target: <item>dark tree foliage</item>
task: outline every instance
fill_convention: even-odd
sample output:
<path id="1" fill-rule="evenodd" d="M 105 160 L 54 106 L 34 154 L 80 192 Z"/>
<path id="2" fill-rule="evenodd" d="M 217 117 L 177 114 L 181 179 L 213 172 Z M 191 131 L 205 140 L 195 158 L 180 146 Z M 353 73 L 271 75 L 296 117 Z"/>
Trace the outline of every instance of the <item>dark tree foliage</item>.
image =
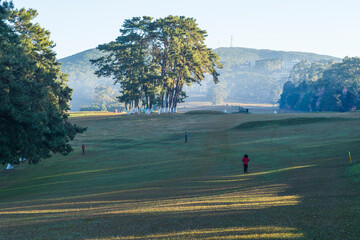
<path id="1" fill-rule="evenodd" d="M 175 16 L 170 16 L 154 20 L 150 17 L 136 17 L 125 21 L 120 31 L 121 35 L 113 42 L 101 45 L 97 48 L 107 54 L 91 62 L 98 67 L 97 76 L 113 77 L 114 80 L 121 85 L 121 95 L 118 100 L 125 103 L 128 108 L 138 107 L 141 105 L 150 108 L 155 104 L 172 111 L 176 110 L 177 105 L 186 95 L 183 90 L 183 86 L 201 82 L 205 78 L 205 74 L 211 74 L 216 83 L 219 75 L 216 69 L 221 67 L 216 54 L 210 49 L 206 47 L 205 43 L 206 31 L 200 29 L 197 25 L 195 19 Z"/>
<path id="2" fill-rule="evenodd" d="M 37 14 L 35 10 L 29 9 L 14 10 L 12 3 L 0 2 L 0 137 L 0 163 L 18 164 L 20 157 L 26 158 L 30 164 L 51 156 L 51 153 L 67 154 L 72 150 L 69 141 L 73 139 L 77 133 L 85 131 L 85 129 L 69 123 L 67 112 L 69 108 L 68 103 L 71 99 L 71 90 L 66 84 L 66 76 L 61 73 L 59 65 L 56 60 L 56 55 L 52 49 L 54 45 L 49 39 L 50 33 L 31 21 Z"/>
<path id="3" fill-rule="evenodd" d="M 306 62 L 302 62 L 295 66 L 290 76 L 290 81 L 285 83 L 280 101 L 280 108 L 285 110 L 308 111 L 339 111 L 341 112 L 355 110 L 360 108 L 360 58 L 357 57 L 351 58 L 346 57 L 341 63 L 323 64 L 315 63 L 311 64 Z"/>

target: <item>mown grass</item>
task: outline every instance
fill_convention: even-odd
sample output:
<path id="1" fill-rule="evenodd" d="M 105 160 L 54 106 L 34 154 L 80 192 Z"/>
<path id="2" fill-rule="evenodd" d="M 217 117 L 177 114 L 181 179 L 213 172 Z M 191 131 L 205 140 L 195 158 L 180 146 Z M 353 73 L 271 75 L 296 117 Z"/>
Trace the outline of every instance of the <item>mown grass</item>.
<path id="1" fill-rule="evenodd" d="M 274 127 L 281 127 L 297 125 L 304 124 L 311 124 L 325 122 L 333 122 L 342 121 L 342 122 L 346 120 L 345 118 L 333 117 L 295 117 L 297 118 L 292 118 L 276 120 L 258 121 L 252 121 L 243 123 L 233 128 L 236 129 L 251 129 L 255 128 Z"/>
<path id="2" fill-rule="evenodd" d="M 93 111 L 80 111 L 78 112 L 70 112 L 70 118 L 81 117 L 98 116 L 114 116 L 124 114 L 126 113 L 117 113 L 111 112 Z"/>
<path id="3" fill-rule="evenodd" d="M 2 171 L 0 177 L 0 239 L 356 239 L 360 234 L 359 224 L 360 214 L 360 185 L 350 177 L 348 152 L 351 151 L 354 163 L 360 158 L 359 141 L 360 113 L 319 113 L 314 114 L 282 114 L 276 115 L 254 114 L 203 114 L 87 116 L 71 118 L 74 123 L 88 127 L 88 132 L 78 136 L 72 143 L 75 151 L 66 156 L 55 156 L 36 165 L 20 165 L 13 171 Z M 250 156 L 249 174 L 243 175 L 241 159 L 245 152 Z M 262 122 L 261 127 L 233 130 L 236 126 L 252 122 Z M 81 144 L 86 144 L 86 155 L 81 154 Z M 184 143 L 184 131 L 189 132 L 188 143 Z M 309 121 L 302 118 L 327 119 L 318 121 Z M 354 164 L 351 168 L 356 170 L 358 165 Z M 298 120 L 303 124 L 292 124 Z"/>
<path id="4" fill-rule="evenodd" d="M 223 114 L 225 113 L 221 111 L 209 110 L 191 110 L 193 111 L 189 111 L 184 114 Z"/>
<path id="5" fill-rule="evenodd" d="M 352 178 L 354 181 L 359 182 L 360 182 L 360 162 L 356 162 L 356 163 L 350 166 L 348 170 L 348 176 Z"/>

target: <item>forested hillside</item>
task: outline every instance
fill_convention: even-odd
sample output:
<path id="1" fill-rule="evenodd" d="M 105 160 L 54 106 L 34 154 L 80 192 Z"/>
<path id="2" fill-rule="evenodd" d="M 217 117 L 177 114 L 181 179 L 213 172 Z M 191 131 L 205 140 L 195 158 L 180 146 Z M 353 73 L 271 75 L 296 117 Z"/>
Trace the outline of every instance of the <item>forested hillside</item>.
<path id="1" fill-rule="evenodd" d="M 284 51 L 279 51 L 264 49 L 256 49 L 236 47 L 229 48 L 221 47 L 223 48 L 218 48 L 214 50 L 221 58 L 222 63 L 228 65 L 243 63 L 247 61 L 254 61 L 266 59 L 279 59 L 289 61 L 296 59 L 303 60 L 307 60 L 311 62 L 317 61 L 328 60 L 338 60 L 340 59 L 330 56 L 326 55 L 322 55 L 311 53 L 302 52 Z"/>
<path id="2" fill-rule="evenodd" d="M 360 109 L 360 85 L 359 81 L 360 77 L 360 58 L 356 57 L 351 58 L 345 57 L 341 63 L 330 64 L 312 63 L 304 61 L 294 66 L 289 77 L 289 81 L 285 83 L 280 101 L 280 109 L 286 111 L 303 111 L 307 112 L 320 111 L 341 111 L 339 112 L 351 111 Z"/>
<path id="3" fill-rule="evenodd" d="M 91 49 L 65 58 L 59 60 L 62 64 L 62 72 L 69 74 L 69 85 L 73 90 L 71 105 L 71 110 L 79 110 L 81 106 L 86 105 L 90 105 L 93 103 L 95 94 L 95 88 L 102 85 L 109 86 L 113 84 L 112 80 L 108 78 L 99 78 L 94 75 L 95 67 L 90 63 L 90 59 L 94 59 L 99 57 L 103 54 L 101 52 L 95 49 Z"/>
<path id="4" fill-rule="evenodd" d="M 226 100 L 234 102 L 269 103 L 275 104 L 279 99 L 284 84 L 288 79 L 291 70 L 294 65 L 303 60 L 311 62 L 320 62 L 339 61 L 339 59 L 329 56 L 310 53 L 277 51 L 267 50 L 262 50 L 243 48 L 219 48 L 214 51 L 220 56 L 220 62 L 225 66 L 220 71 L 220 83 L 215 85 L 208 81 L 202 91 L 207 93 L 206 98 L 214 103 L 219 104 Z M 189 88 L 188 95 L 196 94 L 195 89 Z"/>
<path id="5" fill-rule="evenodd" d="M 321 62 L 326 63 L 330 61 L 340 61 L 340 59 L 334 57 L 309 53 L 265 50 L 261 50 L 245 48 L 219 48 L 214 50 L 220 57 L 220 61 L 225 66 L 220 71 L 220 84 L 214 85 L 210 79 L 202 82 L 201 86 L 195 85 L 186 88 L 185 91 L 189 97 L 186 101 L 211 101 L 215 104 L 220 104 L 225 101 L 276 103 L 280 96 L 283 85 L 289 79 L 290 71 L 295 64 L 303 60 L 311 62 Z M 97 86 L 112 86 L 113 80 L 106 78 L 97 78 L 94 74 L 95 68 L 88 60 L 98 58 L 102 53 L 95 49 L 91 49 L 59 60 L 63 64 L 62 68 L 64 72 L 69 74 L 69 86 L 74 89 L 71 105 L 73 110 L 79 110 L 82 105 L 89 105 L 93 103 L 94 97 L 94 91 Z M 119 86 L 114 86 L 115 89 L 119 89 Z"/>

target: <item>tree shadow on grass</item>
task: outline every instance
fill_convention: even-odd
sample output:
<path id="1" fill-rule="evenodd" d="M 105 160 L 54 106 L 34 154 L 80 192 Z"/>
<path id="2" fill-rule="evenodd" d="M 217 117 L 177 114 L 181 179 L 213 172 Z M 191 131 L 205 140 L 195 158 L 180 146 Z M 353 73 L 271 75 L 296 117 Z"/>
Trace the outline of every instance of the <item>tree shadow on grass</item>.
<path id="1" fill-rule="evenodd" d="M 359 234 L 359 209 L 352 205 L 359 199 L 359 188 L 355 186 L 343 186 L 347 179 L 336 177 L 332 180 L 328 175 L 335 176 L 340 167 L 338 163 L 327 162 L 326 167 L 320 164 L 315 166 L 287 168 L 245 175 L 237 175 L 197 179 L 208 183 L 207 188 L 187 183 L 196 179 L 183 179 L 182 183 L 174 184 L 174 189 L 163 187 L 110 193 L 96 196 L 79 196 L 71 199 L 55 200 L 40 204 L 34 203 L 0 210 L 1 239 L 157 239 L 296 239 L 356 239 Z M 282 174 L 287 177 L 270 183 L 263 175 Z M 243 181 L 223 182 L 230 179 Z"/>
<path id="2" fill-rule="evenodd" d="M 119 201 L 112 201 L 97 199 L 89 203 L 76 201 L 67 204 L 39 205 L 35 204 L 31 207 L 26 207 L 3 209 L 0 213 L 2 218 L 1 225 L 7 227 L 2 229 L 2 233 L 5 238 L 20 239 L 24 237 L 35 239 L 47 238 L 58 239 L 83 239 L 120 237 L 124 239 L 152 239 L 177 238 L 182 239 L 216 237 L 239 236 L 243 238 L 260 236 L 264 238 L 273 239 L 286 237 L 297 238 L 303 235 L 280 214 L 289 211 L 286 209 L 299 203 L 298 196 L 278 196 L 286 187 L 282 185 L 270 185 L 259 188 L 248 185 L 248 189 L 240 192 L 238 188 L 224 188 L 204 189 L 200 192 L 196 191 L 191 194 L 187 191 L 173 192 L 166 198 L 163 191 L 160 196 L 137 202 L 117 200 Z M 280 218 L 282 221 L 273 221 Z M 182 195 L 187 192 L 186 196 Z"/>

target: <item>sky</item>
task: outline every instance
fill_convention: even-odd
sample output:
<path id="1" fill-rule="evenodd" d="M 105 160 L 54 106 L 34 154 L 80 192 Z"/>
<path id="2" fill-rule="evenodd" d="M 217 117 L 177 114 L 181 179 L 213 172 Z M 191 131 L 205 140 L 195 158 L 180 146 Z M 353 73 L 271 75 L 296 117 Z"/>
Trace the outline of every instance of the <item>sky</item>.
<path id="1" fill-rule="evenodd" d="M 208 32 L 206 43 L 210 48 L 230 47 L 232 38 L 232 46 L 263 49 L 309 52 L 334 56 L 342 58 L 346 56 L 360 56 L 360 13 L 360 1 L 356 0 L 215 0 L 182 0 L 178 1 L 166 0 L 12 0 L 16 8 L 32 8 L 37 10 L 39 14 L 35 21 L 51 32 L 51 38 L 56 44 L 55 50 L 59 59 L 96 47 L 101 44 L 115 40 L 125 19 L 129 19 L 137 16 L 150 16 L 156 18 L 172 15 L 178 15 L 195 18 L 200 28 Z"/>

